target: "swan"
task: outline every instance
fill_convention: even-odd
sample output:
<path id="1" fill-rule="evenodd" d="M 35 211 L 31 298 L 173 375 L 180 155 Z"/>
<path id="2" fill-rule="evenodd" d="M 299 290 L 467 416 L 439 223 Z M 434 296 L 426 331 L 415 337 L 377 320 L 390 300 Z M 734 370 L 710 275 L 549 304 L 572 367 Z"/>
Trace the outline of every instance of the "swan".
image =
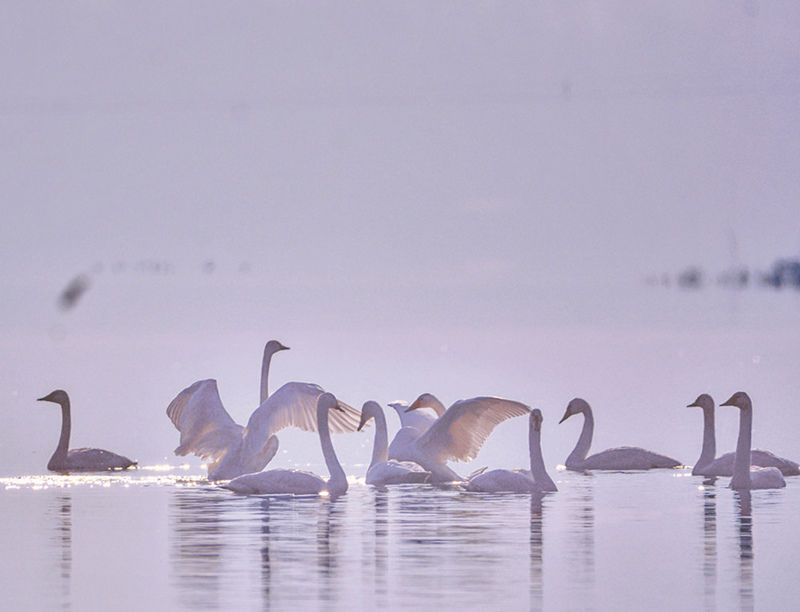
<path id="1" fill-rule="evenodd" d="M 735 452 L 729 452 L 715 459 L 715 426 L 714 401 L 710 395 L 705 393 L 698 396 L 696 400 L 687 407 L 698 407 L 702 409 L 704 418 L 703 443 L 701 454 L 692 471 L 692 475 L 715 476 L 732 476 Z M 793 461 L 775 455 L 769 451 L 755 449 L 750 452 L 751 460 L 751 465 L 762 467 L 778 467 L 784 476 L 800 474 L 800 465 Z"/>
<path id="2" fill-rule="evenodd" d="M 414 408 L 409 411 L 409 404 L 404 401 L 393 402 L 388 405 L 396 410 L 401 422 L 401 427 L 395 435 L 388 448 L 388 459 L 398 459 L 398 455 L 403 453 L 402 449 L 427 430 L 434 421 L 445 412 L 445 408 L 441 402 L 430 393 L 423 393 L 410 405 Z M 421 408 L 430 408 L 436 416 L 429 413 Z"/>
<path id="3" fill-rule="evenodd" d="M 468 461 L 474 458 L 495 426 L 509 418 L 526 414 L 530 411 L 529 407 L 520 402 L 494 397 L 478 397 L 457 401 L 435 420 L 425 432 L 416 437 L 407 436 L 394 445 L 395 456 L 391 458 L 401 461 L 413 461 L 432 473 L 431 481 L 436 483 L 462 481 L 461 477 L 446 465 L 447 460 Z M 407 407 L 408 411 L 417 410 L 416 402 Z M 397 436 L 393 442 L 398 442 Z"/>
<path id="4" fill-rule="evenodd" d="M 401 427 L 412 427 L 417 429 L 422 433 L 440 416 L 445 412 L 445 407 L 435 397 L 428 393 L 423 393 L 411 404 L 416 409 L 408 411 L 409 406 L 408 402 L 402 401 L 389 402 L 388 406 L 394 408 L 401 422 Z M 418 410 L 421 408 L 428 408 L 436 414 L 431 414 L 424 410 Z"/>
<path id="5" fill-rule="evenodd" d="M 346 475 L 337 458 L 332 444 L 329 427 L 329 412 L 332 410 L 345 412 L 332 393 L 322 393 L 317 400 L 316 411 L 316 418 L 321 447 L 331 478 L 327 481 L 314 473 L 292 469 L 277 469 L 241 475 L 220 486 L 240 494 L 293 494 L 297 495 L 318 494 L 325 492 L 334 497 L 346 493 L 348 486 Z"/>
<path id="6" fill-rule="evenodd" d="M 673 468 L 682 465 L 679 461 L 641 448 L 628 446 L 609 449 L 586 457 L 591 445 L 594 426 L 594 421 L 591 407 L 586 401 L 580 398 L 575 398 L 569 402 L 566 411 L 559 424 L 575 414 L 584 413 L 584 424 L 578 441 L 574 449 L 567 458 L 566 463 L 567 469 L 580 471 L 596 469 L 601 470 L 644 470 L 656 468 Z"/>
<path id="7" fill-rule="evenodd" d="M 752 403 L 747 393 L 739 391 L 735 393 L 725 402 L 720 406 L 736 406 L 740 411 L 739 433 L 730 488 L 735 489 L 769 489 L 785 487 L 785 481 L 780 470 L 775 467 L 761 467 L 751 466 Z"/>
<path id="8" fill-rule="evenodd" d="M 68 450 L 71 427 L 71 412 L 69 396 L 65 391 L 60 389 L 36 400 L 51 402 L 59 404 L 62 410 L 62 426 L 61 433 L 57 447 L 47 465 L 47 469 L 56 472 L 116 470 L 126 469 L 138 464 L 128 458 L 106 450 L 95 448 L 83 448 Z"/>
<path id="9" fill-rule="evenodd" d="M 266 344 L 262 361 L 261 390 L 261 403 L 250 417 L 246 427 L 237 424 L 225 409 L 220 398 L 216 380 L 212 379 L 198 381 L 181 391 L 170 403 L 166 412 L 180 434 L 180 444 L 174 451 L 176 455 L 195 454 L 208 462 L 208 479 L 213 480 L 226 480 L 244 474 L 261 471 L 276 454 L 279 442 L 276 433 L 286 427 L 295 426 L 307 431 L 316 431 L 317 423 L 315 416 L 318 398 L 324 393 L 324 389 L 312 383 L 288 382 L 268 396 L 268 375 L 272 354 L 289 348 L 274 339 Z M 331 414 L 330 428 L 335 433 L 356 431 L 360 415 L 358 411 L 340 401 L 341 410 Z"/>
<path id="10" fill-rule="evenodd" d="M 426 482 L 431 478 L 430 472 L 425 471 L 416 463 L 405 461 L 387 460 L 388 435 L 385 414 L 378 403 L 370 400 L 363 404 L 360 422 L 358 429 L 361 430 L 370 419 L 374 419 L 376 424 L 372 457 L 371 462 L 366 474 L 366 484 L 380 486 L 392 484 L 417 483 Z"/>
<path id="11" fill-rule="evenodd" d="M 534 409 L 530 411 L 529 422 L 529 438 L 530 470 L 515 470 L 497 469 L 479 474 L 469 480 L 466 486 L 467 490 L 492 493 L 504 492 L 527 493 L 539 491 L 558 491 L 557 487 L 546 471 L 542 455 L 541 444 L 541 425 L 543 418 L 540 409 Z"/>

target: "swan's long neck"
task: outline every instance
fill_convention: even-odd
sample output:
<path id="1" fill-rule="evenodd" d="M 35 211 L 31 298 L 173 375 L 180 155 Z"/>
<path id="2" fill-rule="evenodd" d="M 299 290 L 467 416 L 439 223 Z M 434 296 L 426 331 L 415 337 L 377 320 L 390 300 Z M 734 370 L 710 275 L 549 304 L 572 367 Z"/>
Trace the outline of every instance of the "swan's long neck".
<path id="1" fill-rule="evenodd" d="M 260 386 L 260 404 L 264 402 L 268 397 L 268 380 L 271 358 L 275 353 L 265 348 L 262 361 L 262 368 Z"/>
<path id="2" fill-rule="evenodd" d="M 716 455 L 715 436 L 715 416 L 714 407 L 712 406 L 709 408 L 703 408 L 704 421 L 703 442 L 701 454 L 694 467 L 695 470 L 699 469 L 708 464 L 714 461 Z"/>
<path id="3" fill-rule="evenodd" d="M 317 407 L 317 414 L 319 434 L 323 455 L 330 474 L 330 478 L 327 484 L 328 491 L 332 495 L 338 495 L 344 493 L 348 487 L 346 475 L 339 462 L 333 447 L 328 424 L 328 409 L 324 407 Z"/>
<path id="4" fill-rule="evenodd" d="M 388 436 L 386 419 L 382 410 L 374 412 L 373 416 L 375 420 L 375 430 L 373 450 L 370 468 L 379 463 L 387 460 L 388 452 Z"/>
<path id="5" fill-rule="evenodd" d="M 751 459 L 750 455 L 751 447 L 752 421 L 752 410 L 744 407 L 740 412 L 739 434 L 738 438 L 733 470 L 733 475 L 730 484 L 731 488 L 750 488 L 750 471 Z"/>
<path id="6" fill-rule="evenodd" d="M 70 436 L 71 432 L 71 415 L 69 398 L 67 396 L 61 404 L 62 414 L 62 425 L 61 432 L 58 444 L 48 464 L 48 469 L 56 469 L 67 456 Z"/>
<path id="7" fill-rule="evenodd" d="M 529 430 L 530 468 L 531 473 L 538 488 L 545 489 L 556 489 L 555 484 L 547 473 L 543 459 L 541 445 L 541 431 L 539 426 L 532 425 Z"/>
<path id="8" fill-rule="evenodd" d="M 446 408 L 439 399 L 433 396 L 429 396 L 429 403 L 430 404 L 426 405 L 434 410 L 438 417 L 442 416 L 446 410 Z"/>
<path id="9" fill-rule="evenodd" d="M 566 463 L 567 466 L 576 465 L 582 463 L 585 459 L 590 449 L 593 435 L 594 421 L 591 409 L 588 405 L 583 411 L 584 417 L 584 423 L 577 443 L 574 449 L 567 458 Z"/>

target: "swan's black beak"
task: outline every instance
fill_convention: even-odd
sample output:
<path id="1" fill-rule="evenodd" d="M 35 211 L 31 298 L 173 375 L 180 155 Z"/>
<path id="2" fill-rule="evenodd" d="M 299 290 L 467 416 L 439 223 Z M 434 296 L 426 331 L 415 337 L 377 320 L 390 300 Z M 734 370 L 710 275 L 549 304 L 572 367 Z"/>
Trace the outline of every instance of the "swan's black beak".
<path id="1" fill-rule="evenodd" d="M 341 412 L 345 412 L 344 408 L 340 405 L 338 403 L 332 407 L 335 409 Z"/>
<path id="2" fill-rule="evenodd" d="M 559 424 L 563 423 L 565 420 L 571 416 L 571 415 L 568 410 L 561 419 L 560 418 Z"/>
<path id="3" fill-rule="evenodd" d="M 702 407 L 698 405 L 700 404 L 694 403 L 687 405 L 687 407 Z"/>

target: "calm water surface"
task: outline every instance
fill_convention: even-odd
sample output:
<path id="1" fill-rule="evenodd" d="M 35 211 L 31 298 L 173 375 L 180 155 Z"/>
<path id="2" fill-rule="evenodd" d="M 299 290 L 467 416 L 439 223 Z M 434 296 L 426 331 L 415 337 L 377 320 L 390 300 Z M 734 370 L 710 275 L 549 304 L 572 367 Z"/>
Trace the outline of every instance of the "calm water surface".
<path id="1" fill-rule="evenodd" d="M 560 491 L 542 496 L 473 494 L 450 488 L 406 485 L 379 491 L 354 479 L 347 494 L 336 500 L 322 498 L 237 496 L 176 469 L 165 473 L 145 469 L 129 474 L 102 476 L 41 476 L 0 479 L 2 494 L 2 609 L 253 609 L 492 608 L 572 610 L 583 609 L 784 609 L 800 595 L 793 569 L 798 539 L 795 526 L 800 482 L 790 478 L 787 489 L 741 495 L 726 488 L 728 478 L 710 484 L 684 470 L 586 475 L 554 471 Z"/>

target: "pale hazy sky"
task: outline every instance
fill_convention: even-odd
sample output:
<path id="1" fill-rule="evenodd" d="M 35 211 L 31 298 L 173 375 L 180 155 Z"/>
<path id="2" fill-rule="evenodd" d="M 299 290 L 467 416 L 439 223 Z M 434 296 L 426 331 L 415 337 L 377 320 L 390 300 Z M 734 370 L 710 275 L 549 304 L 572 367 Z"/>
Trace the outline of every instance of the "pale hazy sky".
<path id="1" fill-rule="evenodd" d="M 512 346 L 515 326 L 627 319 L 628 303 L 614 292 L 654 272 L 673 272 L 697 263 L 716 273 L 733 262 L 762 267 L 800 250 L 800 4 L 749 0 L 737 2 L 390 2 L 337 3 L 277 2 L 52 3 L 4 2 L 0 7 L 0 177 L 4 214 L 0 232 L 0 277 L 6 289 L 0 313 L 8 363 L 18 379 L 2 378 L 0 397 L 14 396 L 15 407 L 58 386 L 78 385 L 79 371 L 51 373 L 57 362 L 70 359 L 101 371 L 135 369 L 142 385 L 148 385 L 146 349 L 134 357 L 105 340 L 106 351 L 62 344 L 53 358 L 27 348 L 22 362 L 15 354 L 20 329 L 72 338 L 134 330 L 184 334 L 214 337 L 212 347 L 224 347 L 226 331 L 241 333 L 230 352 L 252 369 L 240 373 L 255 394 L 260 348 L 272 336 L 311 351 L 314 335 L 352 329 L 379 344 L 383 368 L 411 381 L 414 374 L 389 361 L 388 341 L 429 342 L 402 331 L 467 328 Z M 215 360 L 199 350 L 162 363 L 181 365 L 170 381 L 162 367 L 150 399 L 161 410 L 176 392 L 198 378 L 215 375 Z M 74 312 L 60 313 L 54 305 L 58 292 L 79 272 L 89 273 L 93 284 Z M 172 275 L 147 275 L 130 268 L 143 260 L 169 262 Z M 455 347 L 444 332 L 430 343 L 442 354 Z M 390 390 L 381 402 L 427 389 Z M 449 370 L 453 388 L 468 375 Z M 202 272 L 206 261 L 216 262 L 213 275 Z M 129 265 L 125 274 L 113 272 L 119 261 Z M 530 350 L 521 339 L 513 354 Z"/>

